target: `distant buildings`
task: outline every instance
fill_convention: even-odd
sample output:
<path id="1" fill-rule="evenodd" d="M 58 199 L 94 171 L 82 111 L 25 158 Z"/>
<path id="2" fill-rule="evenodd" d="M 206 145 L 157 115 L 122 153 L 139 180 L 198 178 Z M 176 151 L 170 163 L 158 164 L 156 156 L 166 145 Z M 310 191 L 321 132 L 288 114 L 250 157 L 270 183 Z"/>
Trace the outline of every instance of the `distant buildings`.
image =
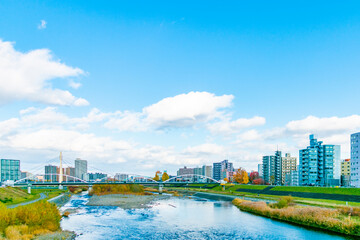
<path id="1" fill-rule="evenodd" d="M 101 173 L 86 173 L 84 174 L 83 174 L 85 182 L 86 181 L 92 181 L 90 182 L 97 181 L 105 181 L 107 177 L 107 174 Z"/>
<path id="2" fill-rule="evenodd" d="M 218 163 L 213 163 L 213 178 L 216 180 L 222 180 L 228 176 L 227 172 L 234 172 L 234 170 L 233 163 L 232 163 L 227 160 L 224 160 Z"/>
<path id="3" fill-rule="evenodd" d="M 350 186 L 350 182 L 351 166 L 351 161 L 350 159 L 346 159 L 341 162 L 341 186 L 349 187 Z"/>
<path id="4" fill-rule="evenodd" d="M 75 161 L 75 177 L 80 179 L 84 180 L 85 176 L 85 175 L 87 172 L 87 160 L 82 160 L 79 158 L 78 157 Z"/>
<path id="5" fill-rule="evenodd" d="M 334 181 L 336 176 L 337 178 L 340 174 L 340 168 L 338 174 L 336 165 L 340 166 L 340 146 L 336 145 L 323 145 L 321 141 L 317 141 L 314 135 L 310 135 L 310 145 L 305 149 L 300 150 L 299 153 L 300 162 L 299 169 L 300 173 L 299 182 L 300 185 L 313 186 L 323 186 L 338 185 L 340 180 Z"/>
<path id="6" fill-rule="evenodd" d="M 0 159 L 0 182 L 4 182 L 10 180 L 14 181 L 19 180 L 21 176 L 20 173 L 20 160 L 6 159 Z"/>
<path id="7" fill-rule="evenodd" d="M 263 164 L 258 164 L 258 169 L 259 177 L 262 177 L 263 179 Z"/>
<path id="8" fill-rule="evenodd" d="M 355 133 L 351 135 L 350 139 L 351 147 L 351 177 L 350 175 L 351 186 L 358 187 L 360 187 L 360 152 L 359 154 L 360 148 L 360 131 L 359 133 Z"/>
<path id="9" fill-rule="evenodd" d="M 291 155 L 290 153 L 286 153 L 284 158 L 283 156 L 281 160 L 282 161 L 281 166 L 282 164 L 282 184 L 285 184 L 285 180 L 286 176 L 291 174 L 292 171 L 296 171 L 297 169 L 297 158 L 295 157 L 291 157 Z"/>
<path id="10" fill-rule="evenodd" d="M 57 169 L 58 167 L 54 165 L 46 165 L 45 168 L 45 173 L 44 180 L 50 182 L 57 182 L 57 176 L 58 172 Z"/>
<path id="11" fill-rule="evenodd" d="M 179 170 L 177 172 L 177 176 L 187 175 L 194 174 L 194 168 L 187 168 L 185 165 L 184 168 L 179 168 Z"/>
<path id="12" fill-rule="evenodd" d="M 127 174 L 116 173 L 114 178 L 116 179 L 114 180 L 123 181 L 124 181 L 124 182 L 128 180 L 129 179 L 129 175 Z"/>
<path id="13" fill-rule="evenodd" d="M 281 151 L 275 151 L 275 155 L 269 156 L 263 156 L 263 164 L 262 162 L 263 169 L 263 173 L 264 181 L 271 184 L 280 185 L 282 184 L 282 155 Z"/>
<path id="14" fill-rule="evenodd" d="M 274 184 L 275 176 L 275 167 L 274 169 L 275 163 L 275 156 L 263 156 L 263 164 L 262 162 L 263 168 L 263 177 L 265 182 L 270 184 Z"/>
<path id="15" fill-rule="evenodd" d="M 212 178 L 213 168 L 214 167 L 210 166 L 203 165 L 202 168 L 202 175 L 207 177 Z"/>
<path id="16" fill-rule="evenodd" d="M 76 181 L 75 177 L 74 179 L 75 175 L 75 168 L 73 167 L 69 167 L 65 168 L 63 172 L 65 176 L 64 176 L 63 180 L 64 178 L 64 181 Z"/>
<path id="17" fill-rule="evenodd" d="M 282 155 L 281 151 L 278 151 L 278 149 L 275 153 L 274 165 L 275 171 L 275 177 L 274 179 L 275 185 L 281 185 L 282 183 Z"/>

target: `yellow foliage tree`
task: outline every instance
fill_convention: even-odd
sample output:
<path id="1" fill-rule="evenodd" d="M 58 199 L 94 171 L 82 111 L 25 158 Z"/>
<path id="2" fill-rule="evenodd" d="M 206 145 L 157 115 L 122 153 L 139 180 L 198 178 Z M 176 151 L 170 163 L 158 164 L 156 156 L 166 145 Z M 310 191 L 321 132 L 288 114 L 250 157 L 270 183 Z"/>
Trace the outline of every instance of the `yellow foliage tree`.
<path id="1" fill-rule="evenodd" d="M 160 173 L 160 171 L 157 171 L 154 178 L 153 179 L 153 180 L 158 181 L 160 180 L 158 173 Z"/>
<path id="2" fill-rule="evenodd" d="M 227 178 L 222 179 L 226 182 L 229 182 L 229 179 Z"/>
<path id="3" fill-rule="evenodd" d="M 169 174 L 168 176 L 167 172 L 164 172 L 162 176 L 162 181 L 165 181 L 169 179 Z"/>
<path id="4" fill-rule="evenodd" d="M 241 168 L 240 167 L 234 175 L 233 174 L 234 181 L 235 181 L 241 184 L 247 184 L 249 182 L 249 178 L 248 174 L 245 169 Z"/>

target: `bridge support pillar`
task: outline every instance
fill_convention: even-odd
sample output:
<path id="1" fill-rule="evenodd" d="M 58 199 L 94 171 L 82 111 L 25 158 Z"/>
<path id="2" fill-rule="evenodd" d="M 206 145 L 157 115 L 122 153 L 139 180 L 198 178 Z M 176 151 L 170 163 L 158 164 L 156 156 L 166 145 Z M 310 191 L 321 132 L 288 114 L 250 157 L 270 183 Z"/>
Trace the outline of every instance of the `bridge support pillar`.
<path id="1" fill-rule="evenodd" d="M 93 187 L 92 185 L 89 185 L 88 192 L 92 191 Z"/>
<path id="2" fill-rule="evenodd" d="M 222 191 L 225 191 L 225 185 L 222 185 Z"/>
<path id="3" fill-rule="evenodd" d="M 159 184 L 159 194 L 162 194 L 163 190 L 163 184 Z"/>
<path id="4" fill-rule="evenodd" d="M 63 185 L 60 184 L 59 187 L 60 190 L 63 190 Z"/>
<path id="5" fill-rule="evenodd" d="M 31 184 L 28 184 L 27 190 L 28 194 L 31 194 Z"/>

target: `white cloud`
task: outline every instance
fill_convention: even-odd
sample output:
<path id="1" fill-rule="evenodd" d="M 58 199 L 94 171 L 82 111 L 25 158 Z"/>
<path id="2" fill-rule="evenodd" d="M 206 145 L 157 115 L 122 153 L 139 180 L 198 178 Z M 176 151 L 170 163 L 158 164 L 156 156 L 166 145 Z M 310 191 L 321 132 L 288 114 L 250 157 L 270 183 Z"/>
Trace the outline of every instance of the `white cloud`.
<path id="1" fill-rule="evenodd" d="M 82 84 L 77 82 L 75 82 L 72 80 L 70 80 L 69 85 L 71 87 L 74 89 L 77 89 L 82 86 Z"/>
<path id="2" fill-rule="evenodd" d="M 313 116 L 309 116 L 305 119 L 293 121 L 289 122 L 286 126 L 286 130 L 291 132 L 304 133 L 318 133 L 331 134 L 336 132 L 340 132 L 358 129 L 360 128 L 360 115 L 353 115 L 346 117 L 329 117 L 321 118 Z"/>
<path id="3" fill-rule="evenodd" d="M 126 111 L 123 113 L 119 113 L 115 115 L 117 116 L 112 118 L 104 124 L 104 126 L 110 129 L 116 129 L 120 131 L 130 131 L 135 132 L 146 131 L 148 128 L 147 124 L 143 121 L 142 114 L 140 113 Z"/>
<path id="4" fill-rule="evenodd" d="M 199 123 L 204 123 L 219 117 L 223 114 L 220 110 L 231 106 L 234 97 L 231 95 L 227 95 L 217 96 L 211 93 L 205 92 L 190 92 L 186 94 L 182 94 L 171 97 L 165 98 L 158 102 L 147 107 L 143 108 L 142 112 L 132 112 L 126 111 L 117 115 L 108 121 L 105 126 L 111 129 L 117 129 L 121 131 L 145 131 L 151 129 L 178 128 L 185 127 L 192 127 Z"/>
<path id="5" fill-rule="evenodd" d="M 219 109 L 226 108 L 231 106 L 234 96 L 232 95 L 215 96 L 214 94 L 206 92 L 190 92 L 188 93 L 166 98 L 154 104 L 143 109 L 143 112 L 146 116 L 146 121 L 159 128 L 174 127 L 187 127 L 192 126 L 200 122 L 205 122 L 219 116 L 220 114 Z"/>
<path id="6" fill-rule="evenodd" d="M 51 53 L 48 49 L 39 49 L 24 53 L 15 50 L 12 42 L 5 42 L 0 40 L 0 104 L 16 100 L 26 100 L 56 105 L 69 105 L 80 106 L 89 105 L 88 101 L 82 98 L 77 98 L 68 91 L 59 89 L 53 89 L 50 81 L 58 78 L 76 77 L 84 74 L 84 71 L 78 68 L 70 67 L 59 61 L 54 59 Z"/>
<path id="7" fill-rule="evenodd" d="M 183 152 L 185 154 L 195 154 L 208 155 L 219 154 L 223 154 L 224 152 L 224 147 L 213 143 L 206 143 L 200 145 L 187 147 Z"/>
<path id="8" fill-rule="evenodd" d="M 224 120 L 208 124 L 208 129 L 214 134 L 230 135 L 231 134 L 236 133 L 245 128 L 264 125 L 266 123 L 266 119 L 264 117 L 254 116 L 256 117 L 245 119 L 247 118 L 242 118 L 232 121 L 228 119 L 224 119 Z"/>
<path id="9" fill-rule="evenodd" d="M 46 28 L 47 26 L 46 27 L 47 23 L 45 20 L 41 20 L 39 26 L 38 24 L 38 29 L 40 29 L 41 30 Z"/>

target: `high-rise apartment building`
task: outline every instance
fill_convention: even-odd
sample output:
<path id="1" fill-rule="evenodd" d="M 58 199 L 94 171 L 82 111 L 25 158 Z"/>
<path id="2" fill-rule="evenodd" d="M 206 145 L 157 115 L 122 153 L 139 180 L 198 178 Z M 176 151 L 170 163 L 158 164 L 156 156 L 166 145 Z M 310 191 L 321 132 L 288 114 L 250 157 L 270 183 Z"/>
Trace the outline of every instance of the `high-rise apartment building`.
<path id="1" fill-rule="evenodd" d="M 350 175 L 351 169 L 351 163 L 350 159 L 346 159 L 342 161 L 341 164 L 341 175 L 348 176 Z"/>
<path id="2" fill-rule="evenodd" d="M 263 156 L 262 171 L 263 169 L 263 177 L 265 182 L 270 184 L 281 185 L 282 183 L 282 155 L 281 151 L 276 150 L 275 155 L 267 156 Z"/>
<path id="3" fill-rule="evenodd" d="M 218 163 L 213 163 L 213 178 L 216 180 L 222 180 L 227 177 L 227 172 L 233 172 L 234 170 L 233 163 L 232 163 L 227 160 L 224 160 Z"/>
<path id="4" fill-rule="evenodd" d="M 341 162 L 341 186 L 348 187 L 350 186 L 350 182 L 351 166 L 351 161 L 350 159 L 346 159 Z"/>
<path id="5" fill-rule="evenodd" d="M 258 164 L 258 169 L 259 177 L 263 177 L 263 164 Z"/>
<path id="6" fill-rule="evenodd" d="M 359 133 L 355 133 L 351 135 L 350 139 L 351 145 L 351 174 L 350 176 L 351 186 L 358 187 L 360 187 L 360 152 L 359 154 L 360 148 L 360 131 Z"/>
<path id="7" fill-rule="evenodd" d="M 85 175 L 87 172 L 87 160 L 82 160 L 79 158 L 78 157 L 75 161 L 75 177 L 80 179 L 84 180 Z"/>
<path id="8" fill-rule="evenodd" d="M 296 171 L 297 169 L 297 158 L 295 157 L 291 157 L 291 154 L 286 152 L 285 157 L 282 157 L 282 184 L 285 184 L 285 181 L 286 175 L 290 175 L 291 171 Z"/>
<path id="9" fill-rule="evenodd" d="M 274 163 L 275 173 L 275 180 L 274 178 L 275 185 L 281 185 L 282 183 L 282 155 L 281 151 L 278 151 L 278 149 L 275 153 L 275 159 Z"/>
<path id="10" fill-rule="evenodd" d="M 10 180 L 14 181 L 19 180 L 21 176 L 20 169 L 20 160 L 6 159 L 0 159 L 0 182 L 4 182 L 8 180 Z"/>
<path id="11" fill-rule="evenodd" d="M 177 176 L 185 175 L 189 175 L 194 174 L 194 168 L 189 168 L 185 166 L 183 167 L 185 168 L 179 168 L 179 170 L 177 172 Z"/>
<path id="12" fill-rule="evenodd" d="M 212 178 L 213 168 L 214 167 L 210 166 L 203 165 L 202 168 L 202 175 L 207 177 Z"/>
<path id="13" fill-rule="evenodd" d="M 129 175 L 127 174 L 116 173 L 114 178 L 119 181 L 127 181 L 129 179 Z"/>
<path id="14" fill-rule="evenodd" d="M 274 169 L 275 163 L 275 156 L 263 156 L 263 178 L 265 182 L 270 184 L 274 184 L 275 178 L 275 167 Z"/>
<path id="15" fill-rule="evenodd" d="M 58 167 L 53 165 L 46 165 L 45 168 L 45 178 L 44 176 L 45 181 L 52 182 L 57 182 L 58 180 Z"/>
<path id="16" fill-rule="evenodd" d="M 310 145 L 305 149 L 299 151 L 300 162 L 299 169 L 300 173 L 299 180 L 300 185 L 326 186 L 333 185 L 337 185 L 334 181 L 336 177 L 340 175 L 340 169 L 335 166 L 340 166 L 340 146 L 336 145 L 323 145 L 323 142 L 316 139 L 314 135 L 310 135 Z M 338 184 L 339 183 L 340 179 L 337 179 Z M 339 173 L 336 172 L 338 168 Z"/>

